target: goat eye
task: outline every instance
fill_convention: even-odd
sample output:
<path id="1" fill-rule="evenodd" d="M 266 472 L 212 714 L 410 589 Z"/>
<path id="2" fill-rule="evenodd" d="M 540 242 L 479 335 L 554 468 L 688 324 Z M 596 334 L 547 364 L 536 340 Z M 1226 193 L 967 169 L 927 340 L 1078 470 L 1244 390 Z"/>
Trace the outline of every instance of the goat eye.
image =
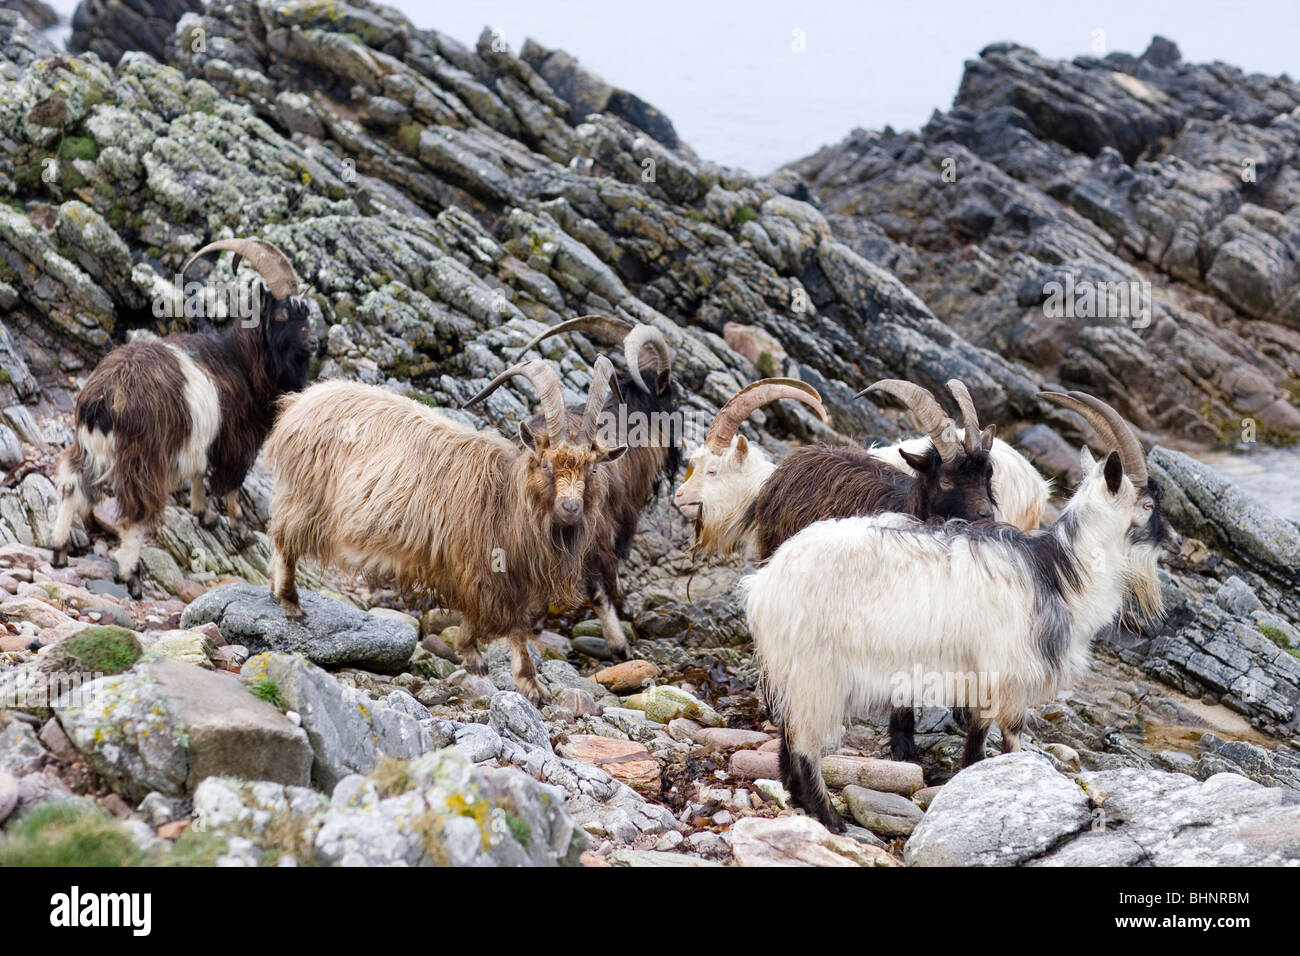
<path id="1" fill-rule="evenodd" d="M 712 476 L 716 476 L 718 472 L 717 468 L 711 468 L 706 471 L 706 477 Z"/>

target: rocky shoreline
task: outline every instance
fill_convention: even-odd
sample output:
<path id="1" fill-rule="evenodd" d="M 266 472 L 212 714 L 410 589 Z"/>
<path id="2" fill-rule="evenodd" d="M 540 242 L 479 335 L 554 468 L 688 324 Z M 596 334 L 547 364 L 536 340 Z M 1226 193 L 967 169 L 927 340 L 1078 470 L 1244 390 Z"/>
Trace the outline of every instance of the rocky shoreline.
<path id="1" fill-rule="evenodd" d="M 1182 60 L 1160 37 L 1142 55 L 1050 61 L 1013 44 L 991 46 L 970 62 L 953 106 L 917 133 L 860 132 L 764 179 L 696 157 L 656 108 L 531 39 L 515 54 L 485 32 L 473 50 L 379 5 L 223 0 L 168 7 L 166 32 L 129 27 L 126 4 L 83 4 L 63 54 L 20 13 L 0 4 L 0 815 L 0 863 L 57 862 L 90 834 L 110 864 L 577 865 L 1273 864 L 1295 860 L 1300 755 L 1300 530 L 1184 452 L 1220 442 L 1292 443 L 1300 427 L 1300 84 Z M 663 494 L 646 514 L 622 577 L 636 660 L 613 665 L 586 608 L 548 618 L 531 649 L 553 703 L 538 711 L 514 691 L 506 645 L 489 645 L 487 676 L 466 673 L 450 650 L 458 617 L 383 587 L 304 566 L 309 626 L 289 624 L 266 594 L 268 477 L 259 467 L 240 494 L 256 539 L 247 546 L 225 521 L 205 530 L 177 498 L 145 556 L 146 598 L 133 602 L 112 578 L 113 509 L 99 508 L 69 569 L 51 568 L 52 459 L 68 440 L 76 385 L 111 346 L 134 334 L 188 329 L 193 320 L 157 315 L 182 261 L 205 240 L 261 234 L 288 252 L 304 281 L 322 348 L 312 373 L 380 384 L 447 410 L 458 408 L 541 327 L 590 311 L 656 324 L 674 346 L 692 445 L 722 401 L 761 374 L 795 374 L 822 392 L 832 429 L 799 408 L 768 407 L 743 432 L 776 457 L 795 442 L 894 439 L 908 430 L 896 413 L 851 396 L 872 378 L 903 377 L 933 388 L 961 376 L 988 420 L 1064 490 L 1075 475 L 1081 422 L 1034 399 L 1041 383 L 1084 388 L 1110 401 L 1148 436 L 1168 515 L 1189 542 L 1162 577 L 1169 614 L 1161 624 L 1101 635 L 1094 672 L 1069 695 L 1032 712 L 1023 754 L 990 759 L 955 778 L 962 737 L 945 709 L 919 715 L 920 764 L 891 763 L 880 723 L 856 722 L 824 769 L 839 807 L 859 825 L 838 838 L 786 806 L 734 585 L 744 568 L 694 562 L 691 529 Z M 573 395 L 586 392 L 596 346 L 579 336 L 546 343 Z M 1074 291 L 1138 290 L 1119 313 L 1053 312 L 1052 283 Z M 488 423 L 509 430 L 530 406 L 530 392 L 504 387 L 487 402 Z"/>

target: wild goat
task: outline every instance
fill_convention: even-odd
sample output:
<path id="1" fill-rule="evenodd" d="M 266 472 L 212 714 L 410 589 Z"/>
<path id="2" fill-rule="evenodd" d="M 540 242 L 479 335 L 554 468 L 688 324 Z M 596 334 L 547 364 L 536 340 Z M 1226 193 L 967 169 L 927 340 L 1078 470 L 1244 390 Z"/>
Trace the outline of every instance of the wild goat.
<path id="1" fill-rule="evenodd" d="M 77 397 L 74 414 L 76 438 L 59 458 L 56 481 L 61 501 L 52 540 L 55 567 L 64 567 L 74 518 L 84 519 L 99 498 L 108 493 L 116 498 L 123 522 L 116 571 L 133 598 L 143 595 L 138 562 L 143 544 L 163 513 L 173 488 L 188 478 L 192 509 L 207 528 L 219 520 L 214 506 L 205 499 L 204 474 L 209 472 L 212 495 L 226 498 L 226 511 L 242 536 L 246 535 L 236 495 L 273 423 L 278 396 L 304 388 L 316 343 L 293 268 L 282 251 L 261 239 L 231 239 L 210 243 L 190 257 L 181 273 L 208 251 L 233 250 L 233 270 L 245 258 L 265 279 L 256 315 L 232 318 L 224 331 L 174 335 L 124 345 L 110 352 L 88 376 Z"/>
<path id="2" fill-rule="evenodd" d="M 653 326 L 588 314 L 544 330 L 519 351 L 519 357 L 549 337 L 567 332 L 585 331 L 608 341 L 621 342 L 628 370 L 618 376 L 617 389 L 602 411 L 602 426 L 615 425 L 629 450 L 606 470 L 606 497 L 597 510 L 602 520 L 593 532 L 584 572 L 586 595 L 598 617 L 606 643 L 616 658 L 625 659 L 630 651 L 615 609 L 620 601 L 618 563 L 626 559 L 644 509 L 656 493 L 671 482 L 681 461 L 680 428 L 677 420 L 677 389 L 671 377 L 672 353 L 661 331 Z M 585 410 L 580 405 L 567 408 L 571 420 L 580 420 Z M 542 423 L 534 418 L 530 425 L 539 429 Z"/>
<path id="3" fill-rule="evenodd" d="M 904 401 L 919 426 L 929 435 L 930 442 L 920 453 L 903 450 L 898 453 L 914 473 L 909 475 L 860 448 L 813 445 L 795 449 L 777 466 L 747 510 L 742 523 L 742 532 L 751 529 L 759 560 L 767 560 L 782 542 L 817 520 L 895 511 L 922 519 L 937 517 L 976 520 L 993 518 L 992 465 L 989 453 L 995 425 L 980 431 L 973 403 L 964 385 L 955 378 L 946 383 L 960 406 L 964 424 L 963 441 L 956 440 L 953 423 L 927 389 L 901 380 L 881 380 L 859 394 L 882 392 Z"/>
<path id="4" fill-rule="evenodd" d="M 1177 551 L 1180 539 L 1160 513 L 1161 488 L 1149 476 L 1141 443 L 1119 414 L 1097 398 L 1078 392 L 1047 392 L 1043 397 L 1079 412 L 1112 450 L 1100 464 L 1082 449 L 1083 479 L 1057 521 L 1048 530 L 1029 534 L 1006 525 L 950 521 L 938 527 L 896 514 L 823 521 L 812 525 L 783 544 L 766 566 L 747 578 L 747 613 L 770 715 L 782 729 L 781 776 L 796 802 L 833 830 L 842 831 L 843 823 L 831 805 L 820 772 L 822 750 L 837 743 L 845 718 L 884 705 L 919 702 L 973 707 L 962 766 L 981 760 L 990 719 L 1001 724 L 1004 751 L 1018 749 L 1028 707 L 1066 687 L 1088 664 L 1091 639 L 1117 617 L 1130 597 L 1148 618 L 1163 613 L 1156 565 L 1160 550 Z"/>
<path id="5" fill-rule="evenodd" d="M 675 494 L 675 504 L 687 519 L 696 522 L 696 553 L 724 556 L 745 549 L 743 520 L 747 510 L 776 466 L 760 448 L 751 445 L 738 431 L 740 425 L 757 409 L 780 399 L 791 399 L 810 406 L 824 423 L 829 420 L 818 392 L 802 381 L 786 378 L 766 378 L 744 387 L 720 409 L 706 436 L 705 442 L 690 457 L 685 478 Z"/>
<path id="6" fill-rule="evenodd" d="M 466 405 L 473 405 L 515 375 L 526 377 L 538 391 L 545 421 L 544 430 L 519 424 L 522 447 L 491 431 L 475 431 L 421 404 L 376 387 L 343 381 L 325 381 L 287 400 L 266 447 L 274 478 L 270 535 L 275 547 L 271 587 L 288 617 L 301 617 L 296 581 L 296 561 L 309 557 L 377 576 L 392 576 L 403 586 L 424 588 L 464 615 L 456 645 L 468 670 L 480 673 L 487 669 L 476 640 L 505 634 L 512 644 L 515 686 L 538 705 L 550 697 L 538 681 L 527 649 L 533 620 L 551 602 L 575 605 L 597 509 L 605 494 L 605 463 L 618 459 L 626 449 L 604 447 L 595 439 L 597 419 L 612 386 L 613 365 L 603 356 L 597 361 L 582 420 L 575 426 L 567 412 L 558 375 L 550 362 L 535 360 L 508 367 Z"/>
<path id="7" fill-rule="evenodd" d="M 984 520 L 993 518 L 992 463 L 989 453 L 995 425 L 981 431 L 969 391 L 955 378 L 946 383 L 961 409 L 964 428 L 958 441 L 954 424 L 927 389 L 901 380 L 882 380 L 859 394 L 882 392 L 900 399 L 929 438 L 919 451 L 900 449 L 898 453 L 909 469 L 906 473 L 862 448 L 815 445 L 796 449 L 777 466 L 745 514 L 743 528 L 752 535 L 759 560 L 766 561 L 784 541 L 818 520 L 893 512 L 925 520 L 933 517 Z M 914 710 L 909 706 L 894 709 L 890 721 L 891 753 L 896 760 L 916 760 Z"/>

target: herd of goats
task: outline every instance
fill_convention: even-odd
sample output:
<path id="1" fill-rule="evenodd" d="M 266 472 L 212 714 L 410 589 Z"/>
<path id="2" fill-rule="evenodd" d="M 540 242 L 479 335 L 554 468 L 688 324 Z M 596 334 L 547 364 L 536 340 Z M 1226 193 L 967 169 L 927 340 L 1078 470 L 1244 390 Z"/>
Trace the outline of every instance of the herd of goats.
<path id="1" fill-rule="evenodd" d="M 618 617 L 619 573 L 646 505 L 675 480 L 682 459 L 680 428 L 664 440 L 618 444 L 605 423 L 673 414 L 679 407 L 670 346 L 655 327 L 588 315 L 549 328 L 521 350 L 521 357 L 548 336 L 575 331 L 624 347 L 626 372 L 599 356 L 585 403 L 566 405 L 557 369 L 542 357 L 514 363 L 466 403 L 472 407 L 514 376 L 527 377 L 539 396 L 540 414 L 519 424 L 517 440 L 471 428 L 424 404 L 375 386 L 334 379 L 306 386 L 316 342 L 294 270 L 283 252 L 258 238 L 209 243 L 190 259 L 226 249 L 255 268 L 263 280 L 257 322 L 230 321 L 224 329 L 138 340 L 111 351 L 86 379 L 75 404 L 76 438 L 58 460 L 54 564 L 65 565 L 72 528 L 105 494 L 115 496 L 121 518 L 117 570 L 133 597 L 141 596 L 140 551 L 178 485 L 188 480 L 193 510 L 207 528 L 221 520 L 204 490 L 225 499 L 228 522 L 247 537 L 235 496 L 264 443 L 273 476 L 271 590 L 289 618 L 301 619 L 295 563 L 304 558 L 420 589 L 463 614 L 456 650 L 472 672 L 486 669 L 478 642 L 505 635 L 512 645 L 515 686 L 536 704 L 547 701 L 528 650 L 534 626 L 549 606 L 591 602 L 612 654 L 626 658 L 629 645 Z M 1054 523 L 1038 531 L 1050 487 L 1026 459 L 980 424 L 969 392 L 957 379 L 946 383 L 961 413 L 959 428 L 928 390 L 901 380 L 878 381 L 863 392 L 902 402 L 925 435 L 887 448 L 806 444 L 775 464 L 737 432 L 750 413 L 782 398 L 800 402 L 828 421 L 817 391 L 796 379 L 770 378 L 748 385 L 726 403 L 688 464 L 675 504 L 697 526 L 697 554 L 748 556 L 760 566 L 741 583 L 770 718 L 781 730 L 781 775 L 794 800 L 836 832 L 844 829 L 823 785 L 819 761 L 853 715 L 890 706 L 890 743 L 895 759 L 915 758 L 913 701 L 951 705 L 967 725 L 963 767 L 982 758 L 992 720 L 1001 728 L 1003 751 L 1018 749 L 1028 707 L 1063 689 L 1088 661 L 1092 638 L 1125 612 L 1152 618 L 1162 613 L 1156 563 L 1161 550 L 1177 553 L 1181 540 L 1160 513 L 1161 492 L 1132 428 L 1104 401 L 1077 391 L 1043 390 L 1041 397 L 1082 415 L 1109 450 L 1098 463 L 1082 448 L 1082 480 Z M 977 675 L 981 705 L 956 681 L 945 699 L 933 699 L 933 675 Z"/>

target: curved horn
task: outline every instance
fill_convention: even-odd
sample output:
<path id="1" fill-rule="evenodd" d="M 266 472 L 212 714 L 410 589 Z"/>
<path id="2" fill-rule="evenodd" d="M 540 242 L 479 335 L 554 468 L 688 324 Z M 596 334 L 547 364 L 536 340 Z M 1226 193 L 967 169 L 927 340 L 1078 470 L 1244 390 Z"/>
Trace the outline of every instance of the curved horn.
<path id="1" fill-rule="evenodd" d="M 253 238 L 219 240 L 206 245 L 190 256 L 181 269 L 182 277 L 197 259 L 209 252 L 227 250 L 234 252 L 232 272 L 237 271 L 241 260 L 246 259 L 262 277 L 274 298 L 280 299 L 300 295 L 300 286 L 292 265 L 286 255 L 269 241 Z"/>
<path id="2" fill-rule="evenodd" d="M 671 368 L 672 356 L 667 342 L 662 332 L 654 326 L 638 323 L 623 340 L 623 346 L 630 376 L 643 392 L 650 393 L 651 389 L 646 384 L 642 376 L 640 365 L 640 357 L 643 350 L 650 347 L 654 356 L 656 375 L 656 391 L 658 391 L 658 381 L 666 370 Z"/>
<path id="3" fill-rule="evenodd" d="M 887 379 L 877 382 L 858 393 L 855 397 L 878 392 L 889 394 L 904 404 L 918 427 L 927 433 L 943 461 L 951 461 L 962 450 L 956 441 L 952 420 L 948 417 L 932 394 L 925 388 L 903 380 Z"/>
<path id="4" fill-rule="evenodd" d="M 617 386 L 615 380 L 615 371 L 612 363 L 606 356 L 602 355 L 597 358 L 593 371 L 592 381 L 583 415 L 579 443 L 584 444 L 594 438 L 599 417 L 604 410 L 607 399 L 612 391 L 617 397 Z"/>
<path id="5" fill-rule="evenodd" d="M 1125 472 L 1136 485 L 1145 486 L 1148 480 L 1148 472 L 1145 452 L 1133 429 L 1113 407 L 1092 395 L 1077 391 L 1057 391 L 1044 388 L 1039 397 L 1071 409 L 1083 417 L 1106 443 L 1118 451 Z"/>
<path id="6" fill-rule="evenodd" d="M 972 398 L 966 386 L 959 380 L 954 378 L 947 381 L 946 386 L 952 394 L 958 405 L 963 419 L 964 439 L 963 443 L 968 454 L 973 454 L 980 449 L 980 429 L 978 417 Z"/>
<path id="7" fill-rule="evenodd" d="M 623 340 L 634 328 L 633 324 L 624 320 L 601 315 L 589 314 L 571 319 L 551 327 L 536 335 L 515 355 L 517 359 L 544 340 L 555 335 L 576 331 L 586 331 L 594 333 L 608 344 L 616 343 Z"/>
<path id="8" fill-rule="evenodd" d="M 797 379 L 783 378 L 768 378 L 753 383 L 743 388 L 727 401 L 719 411 L 706 436 L 706 448 L 717 455 L 726 451 L 741 423 L 758 408 L 780 399 L 792 399 L 803 403 L 813 408 L 823 422 L 828 422 L 829 418 L 822 404 L 819 393 L 811 386 Z"/>
<path id="9" fill-rule="evenodd" d="M 479 403 L 512 377 L 517 375 L 527 378 L 537 391 L 546 421 L 548 434 L 552 441 L 562 441 L 566 436 L 567 415 L 562 388 L 558 374 L 552 364 L 546 360 L 537 359 L 513 365 L 498 375 L 480 392 L 461 405 L 464 409 Z"/>

